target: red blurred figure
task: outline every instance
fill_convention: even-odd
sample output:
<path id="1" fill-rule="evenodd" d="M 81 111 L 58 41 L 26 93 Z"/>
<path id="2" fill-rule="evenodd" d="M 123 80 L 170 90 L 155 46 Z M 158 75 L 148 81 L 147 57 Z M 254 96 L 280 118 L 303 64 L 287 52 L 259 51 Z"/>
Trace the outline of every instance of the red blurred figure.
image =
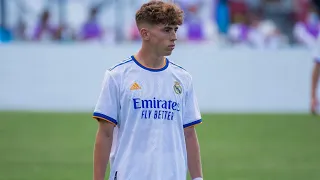
<path id="1" fill-rule="evenodd" d="M 248 11 L 248 7 L 245 1 L 243 0 L 231 0 L 229 1 L 230 13 L 231 19 L 231 23 L 236 23 L 243 20 L 245 18 L 246 14 Z"/>
<path id="2" fill-rule="evenodd" d="M 294 0 L 294 9 L 295 19 L 296 21 L 300 21 L 301 22 L 305 20 L 309 12 L 309 10 L 311 6 L 310 0 Z"/>

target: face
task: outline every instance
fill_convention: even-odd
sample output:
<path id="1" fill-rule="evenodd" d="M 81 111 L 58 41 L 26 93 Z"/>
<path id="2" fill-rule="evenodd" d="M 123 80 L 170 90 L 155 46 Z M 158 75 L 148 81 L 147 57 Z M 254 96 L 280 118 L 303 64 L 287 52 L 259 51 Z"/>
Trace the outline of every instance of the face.
<path id="1" fill-rule="evenodd" d="M 147 28 L 145 36 L 143 37 L 159 56 L 166 56 L 171 55 L 172 52 L 175 47 L 175 42 L 177 39 L 177 34 L 178 26 L 176 25 L 154 25 Z"/>

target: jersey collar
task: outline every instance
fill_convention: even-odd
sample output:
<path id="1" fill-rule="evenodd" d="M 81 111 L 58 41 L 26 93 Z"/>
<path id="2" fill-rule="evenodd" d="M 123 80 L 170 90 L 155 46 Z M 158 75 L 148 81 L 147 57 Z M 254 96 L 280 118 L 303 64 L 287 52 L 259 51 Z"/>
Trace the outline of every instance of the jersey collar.
<path id="1" fill-rule="evenodd" d="M 165 66 L 159 69 L 153 69 L 146 67 L 139 63 L 133 55 L 131 56 L 134 62 L 140 67 L 146 70 L 153 72 L 157 72 L 162 71 L 166 69 L 168 67 L 169 63 L 168 59 L 166 57 L 166 62 Z"/>

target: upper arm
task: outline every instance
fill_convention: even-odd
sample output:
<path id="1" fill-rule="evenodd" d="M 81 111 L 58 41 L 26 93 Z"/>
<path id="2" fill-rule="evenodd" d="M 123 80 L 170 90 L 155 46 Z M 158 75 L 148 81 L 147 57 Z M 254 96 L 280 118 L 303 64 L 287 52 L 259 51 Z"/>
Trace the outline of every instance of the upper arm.
<path id="1" fill-rule="evenodd" d="M 315 61 L 315 64 L 314 65 L 312 75 L 313 73 L 313 78 L 317 78 L 315 80 L 317 81 L 319 75 L 320 67 L 320 62 L 319 61 Z"/>
<path id="2" fill-rule="evenodd" d="M 315 70 L 320 70 L 320 62 L 318 61 L 316 61 L 314 67 Z"/>
<path id="3" fill-rule="evenodd" d="M 98 131 L 104 135 L 108 137 L 112 137 L 113 136 L 114 124 L 107 122 L 109 121 L 100 120 L 98 121 L 99 123 Z"/>
<path id="4" fill-rule="evenodd" d="M 195 127 L 193 126 L 191 126 L 187 128 L 184 128 L 185 139 L 188 139 L 192 137 L 195 137 L 196 135 Z"/>

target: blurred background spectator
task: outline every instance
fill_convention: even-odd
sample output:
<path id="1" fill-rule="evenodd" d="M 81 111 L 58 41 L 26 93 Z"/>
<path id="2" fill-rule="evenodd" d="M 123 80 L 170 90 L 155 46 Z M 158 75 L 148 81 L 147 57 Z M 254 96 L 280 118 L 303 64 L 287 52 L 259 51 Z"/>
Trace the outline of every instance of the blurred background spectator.
<path id="1" fill-rule="evenodd" d="M 253 48 L 270 48 L 274 49 L 289 46 L 301 46 L 309 48 L 314 44 L 315 38 L 319 32 L 319 18 L 315 12 L 310 0 L 175 0 L 174 2 L 181 6 L 185 12 L 185 23 L 180 29 L 178 34 L 180 42 L 191 43 L 210 42 L 217 46 L 226 45 L 224 44 Z M 88 42 L 121 43 L 135 42 L 140 41 L 139 33 L 135 25 L 134 18 L 135 12 L 139 6 L 148 0 L 120 0 L 118 1 L 110 0 L 0 0 L 1 16 L 0 37 L 0 41 L 4 43 L 25 42 L 33 41 L 38 42 Z"/>
<path id="2" fill-rule="evenodd" d="M 52 25 L 50 21 L 50 17 L 51 15 L 49 10 L 44 10 L 41 14 L 37 23 L 34 29 L 32 36 L 32 40 L 39 41 L 46 41 L 55 40 L 57 39 L 58 27 L 54 27 L 54 25 Z"/>
<path id="3" fill-rule="evenodd" d="M 103 30 L 99 23 L 97 19 L 98 9 L 97 7 L 92 7 L 90 10 L 88 17 L 88 18 L 81 28 L 80 30 L 79 39 L 84 41 L 89 40 L 101 39 L 103 36 Z"/>
<path id="4" fill-rule="evenodd" d="M 315 9 L 312 5 L 308 5 L 304 2 L 305 3 L 301 5 L 307 6 L 306 7 L 303 12 L 298 14 L 296 23 L 295 24 L 293 32 L 295 38 L 297 42 L 310 48 L 314 47 L 319 31 L 319 18 Z"/>

